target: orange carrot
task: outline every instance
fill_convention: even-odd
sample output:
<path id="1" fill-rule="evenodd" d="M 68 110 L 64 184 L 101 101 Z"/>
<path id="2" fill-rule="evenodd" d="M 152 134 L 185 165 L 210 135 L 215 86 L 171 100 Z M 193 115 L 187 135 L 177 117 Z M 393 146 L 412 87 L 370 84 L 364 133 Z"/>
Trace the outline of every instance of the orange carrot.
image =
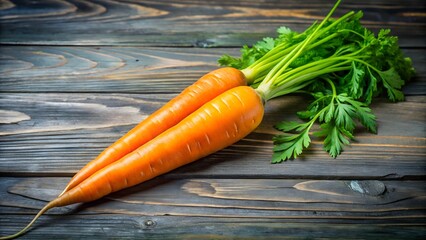
<path id="1" fill-rule="evenodd" d="M 225 92 L 208 102 L 175 125 L 119 160 L 112 163 L 98 171 L 73 188 L 47 204 L 25 228 L 16 234 L 1 239 L 17 237 L 27 231 L 39 216 L 50 208 L 68 205 L 75 203 L 93 201 L 116 191 L 141 183 L 220 150 L 238 141 L 254 130 L 261 123 L 264 113 L 263 100 L 256 90 L 247 86 L 239 86 Z"/>
<path id="2" fill-rule="evenodd" d="M 205 75 L 193 84 L 187 88 L 177 96 L 132 129 L 109 147 L 105 149 L 102 153 L 80 170 L 71 180 L 65 188 L 61 195 L 74 187 L 97 171 L 128 154 L 166 130 L 175 125 L 191 113 L 207 102 L 229 89 L 239 86 L 247 85 L 246 79 L 243 73 L 239 70 L 229 67 L 215 70 Z"/>

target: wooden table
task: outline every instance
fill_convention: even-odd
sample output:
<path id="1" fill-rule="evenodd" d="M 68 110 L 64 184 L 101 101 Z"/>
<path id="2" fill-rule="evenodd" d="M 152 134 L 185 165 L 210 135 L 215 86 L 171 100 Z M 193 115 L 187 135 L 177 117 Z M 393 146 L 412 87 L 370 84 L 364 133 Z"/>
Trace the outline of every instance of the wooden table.
<path id="1" fill-rule="evenodd" d="M 284 25 L 300 31 L 327 14 L 334 1 L 166 1 L 66 0 L 28 1 L 0 0 L 0 9 L 0 235 L 11 234 L 27 224 L 44 204 L 59 194 L 71 176 L 112 142 L 203 74 L 217 67 L 216 59 L 223 53 L 238 55 L 240 46 L 253 43 L 265 36 L 274 36 L 276 27 Z M 255 132 L 233 146 L 153 180 L 114 194 L 92 203 L 53 209 L 39 219 L 23 239 L 229 239 L 289 238 L 388 239 L 422 238 L 426 236 L 426 164 L 425 29 L 425 1 L 381 0 L 377 1 L 347 0 L 337 10 L 336 17 L 350 10 L 364 10 L 364 23 L 372 29 L 389 28 L 398 36 L 404 51 L 413 61 L 418 74 L 404 89 L 407 101 L 393 104 L 381 98 L 371 106 L 378 118 L 378 135 L 360 129 L 354 142 L 336 159 L 329 158 L 318 141 L 298 159 L 275 165 L 271 164 L 273 125 L 279 121 L 295 119 L 295 111 L 306 108 L 305 96 L 291 95 L 269 102 L 264 122 Z"/>

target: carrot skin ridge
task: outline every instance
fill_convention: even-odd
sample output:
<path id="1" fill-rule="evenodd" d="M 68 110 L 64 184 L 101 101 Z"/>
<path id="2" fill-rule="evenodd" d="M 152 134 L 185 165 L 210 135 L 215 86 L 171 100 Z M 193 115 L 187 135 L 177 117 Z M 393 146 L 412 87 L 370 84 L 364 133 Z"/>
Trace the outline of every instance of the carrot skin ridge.
<path id="1" fill-rule="evenodd" d="M 225 67 L 211 71 L 203 76 L 193 84 L 185 89 L 178 95 L 137 125 L 96 157 L 80 170 L 71 180 L 60 195 L 60 196 L 77 185 L 100 169 L 120 159 L 176 124 L 203 105 L 224 92 L 234 87 L 248 85 L 243 73 L 238 69 L 229 67 Z"/>

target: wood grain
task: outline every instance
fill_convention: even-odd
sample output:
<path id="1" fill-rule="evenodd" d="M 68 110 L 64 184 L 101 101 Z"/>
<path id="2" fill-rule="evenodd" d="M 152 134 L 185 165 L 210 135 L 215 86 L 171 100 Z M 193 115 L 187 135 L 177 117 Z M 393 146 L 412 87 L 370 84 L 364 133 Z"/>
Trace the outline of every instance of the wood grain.
<path id="1" fill-rule="evenodd" d="M 0 51 L 0 88 L 2 92 L 115 92 L 138 93 L 179 92 L 207 72 L 217 67 L 217 59 L 225 52 L 236 53 L 235 49 L 228 50 L 188 49 L 169 48 L 165 49 L 153 48 L 105 47 L 45 47 L 33 46 L 31 47 L 2 47 Z"/>
<path id="2" fill-rule="evenodd" d="M 425 236 L 424 223 L 407 224 L 408 220 L 395 223 L 379 221 L 375 222 L 359 220 L 337 220 L 333 219 L 321 221 L 273 219 L 258 218 L 258 219 L 214 217 L 193 217 L 149 216 L 106 214 L 97 215 L 67 216 L 54 216 L 42 217 L 43 223 L 38 223 L 36 228 L 28 233 L 25 239 L 79 239 L 83 238 L 98 239 L 142 239 L 159 240 L 192 239 L 242 239 L 246 240 L 269 239 L 275 240 L 288 239 L 377 239 L 385 238 L 390 240 L 411 239 L 421 239 Z M 31 220 L 30 216 L 23 215 L 8 215 L 0 220 L 0 224 L 11 230 L 1 233 L 9 233 L 26 224 Z M 146 223 L 154 223 L 152 225 Z"/>
<path id="3" fill-rule="evenodd" d="M 298 0 L 282 1 L 273 0 L 260 2 L 252 1 L 176 1 L 170 0 L 154 1 L 150 0 L 138 1 L 99 0 L 95 1 L 66 0 L 62 1 L 49 0 L 45 1 L 1 1 L 0 14 L 1 44 L 62 45 L 127 45 L 150 46 L 192 46 L 199 47 L 240 46 L 244 44 L 251 44 L 265 36 L 274 35 L 276 28 L 285 25 L 299 31 L 303 30 L 314 21 L 323 18 L 335 2 L 331 0 L 321 4 L 316 1 L 305 1 L 301 4 Z M 365 13 L 364 23 L 375 30 L 388 26 L 400 38 L 402 46 L 422 47 L 426 45 L 425 40 L 424 1 L 418 0 L 405 1 L 402 6 L 398 0 L 384 1 L 361 1 L 349 0 L 343 2 L 337 11 L 335 16 L 342 16 L 346 11 L 363 9 Z"/>
<path id="4" fill-rule="evenodd" d="M 146 94 L 169 93 L 178 93 L 204 74 L 218 67 L 217 60 L 221 55 L 227 53 L 235 56 L 239 56 L 239 50 L 232 48 L 205 49 L 193 48 L 153 48 L 131 47 L 68 47 L 34 46 L 29 47 L 15 46 L 5 46 L 0 48 L 0 92 L 67 92 L 76 93 L 91 92 L 98 93 L 102 92 L 113 93 L 142 93 Z M 417 73 L 414 79 L 405 87 L 404 92 L 409 95 L 426 95 L 426 71 L 424 67 L 426 63 L 426 51 L 422 49 L 404 49 L 406 56 L 411 57 Z"/>
<path id="5" fill-rule="evenodd" d="M 169 181 L 164 179 L 157 179 L 111 195 L 104 199 L 90 204 L 76 205 L 52 210 L 37 223 L 34 230 L 30 232 L 29 237 L 39 238 L 42 234 L 49 237 L 72 236 L 102 238 L 109 234 L 113 236 L 126 237 L 144 236 L 153 238 L 162 237 L 170 238 L 174 237 L 207 238 L 218 236 L 226 238 L 237 236 L 241 238 L 248 237 L 307 237 L 311 236 L 331 238 L 343 238 L 342 232 L 351 232 L 353 238 L 359 238 L 379 236 L 397 239 L 401 236 L 419 237 L 425 234 L 426 215 L 425 204 L 426 194 L 423 181 L 377 181 L 385 186 L 385 191 L 373 196 L 356 191 L 350 186 L 355 182 L 364 184 L 372 181 L 290 180 L 264 179 L 190 179 Z M 5 217 L 0 220 L 0 235 L 17 229 L 48 200 L 54 198 L 66 184 L 67 178 L 2 178 L 0 182 L 0 211 Z M 78 233 L 62 233 L 56 229 L 79 229 Z"/>
<path id="6" fill-rule="evenodd" d="M 243 177 L 314 178 L 350 178 L 354 177 L 367 178 L 417 178 L 425 175 L 426 139 L 424 133 L 424 120 L 426 116 L 425 97 L 421 96 L 408 97 L 406 102 L 392 104 L 386 101 L 380 101 L 372 106 L 378 119 L 379 133 L 375 135 L 359 129 L 356 139 L 337 160 L 331 158 L 323 150 L 319 139 L 314 138 L 311 147 L 299 159 L 282 164 L 272 166 L 270 162 L 272 151 L 272 136 L 278 133 L 272 126 L 282 120 L 296 120 L 295 112 L 305 107 L 304 96 L 289 96 L 268 102 L 265 119 L 257 130 L 242 141 L 204 159 L 173 172 L 169 177 L 202 176 L 219 177 L 223 176 Z M 143 118 L 158 108 L 174 95 L 132 94 L 22 94 L 0 94 L 0 108 L 13 113 L 3 121 L 13 123 L 1 125 L 0 132 L 0 173 L 6 175 L 36 175 L 71 176 L 106 147 L 120 137 Z M 16 122 L 17 113 L 31 118 Z"/>

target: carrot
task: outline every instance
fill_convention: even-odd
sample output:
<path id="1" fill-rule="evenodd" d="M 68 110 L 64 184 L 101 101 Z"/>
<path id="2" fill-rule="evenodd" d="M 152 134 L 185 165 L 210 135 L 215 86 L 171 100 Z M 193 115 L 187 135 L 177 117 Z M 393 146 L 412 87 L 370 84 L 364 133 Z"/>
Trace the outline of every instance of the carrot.
<path id="1" fill-rule="evenodd" d="M 225 92 L 208 102 L 185 118 L 180 122 L 162 133 L 153 139 L 122 158 L 106 166 L 89 177 L 73 188 L 47 204 L 24 229 L 17 233 L 0 239 L 5 239 L 17 237 L 28 230 L 38 217 L 51 208 L 68 205 L 76 203 L 93 201 L 114 192 L 143 182 L 213 153 L 238 141 L 254 130 L 261 123 L 264 113 L 264 102 L 256 90 L 247 86 L 239 86 Z"/>
<path id="2" fill-rule="evenodd" d="M 175 125 L 191 113 L 207 102 L 229 89 L 233 88 L 237 86 L 247 85 L 247 81 L 242 71 L 229 67 L 225 67 L 210 72 L 203 76 L 197 81 L 183 91 L 177 96 L 137 125 L 127 133 L 106 149 L 98 156 L 81 169 L 71 180 L 60 195 L 71 189 L 96 172 L 106 166 L 116 161 L 157 136 L 166 130 Z"/>

